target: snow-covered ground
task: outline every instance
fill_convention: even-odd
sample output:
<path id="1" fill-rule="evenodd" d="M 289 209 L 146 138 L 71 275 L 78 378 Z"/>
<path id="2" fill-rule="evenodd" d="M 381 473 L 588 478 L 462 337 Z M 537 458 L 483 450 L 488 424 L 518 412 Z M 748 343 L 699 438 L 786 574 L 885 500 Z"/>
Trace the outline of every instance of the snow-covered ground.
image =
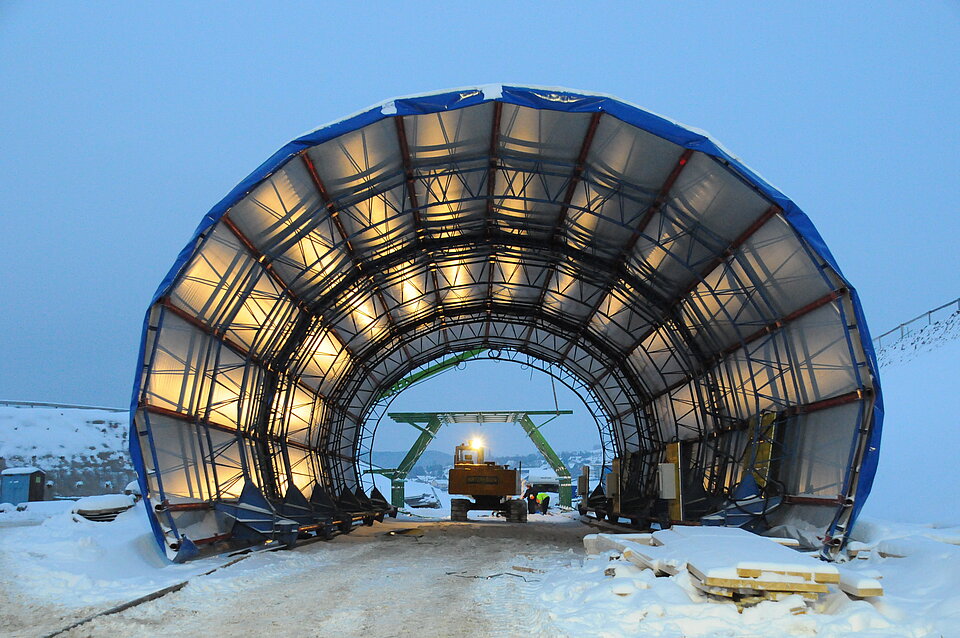
<path id="1" fill-rule="evenodd" d="M 573 513 L 537 516 L 524 526 L 488 517 L 465 523 L 404 517 L 293 550 L 254 554 L 209 575 L 201 575 L 232 559 L 220 556 L 182 565 L 167 564 L 158 553 L 141 506 L 121 514 L 114 523 L 95 523 L 70 515 L 70 503 L 46 503 L 0 514 L 0 634 L 12 636 L 42 636 L 125 601 L 189 579 L 186 588 L 118 614 L 101 617 L 64 635 L 71 636 L 191 636 L 234 629 L 248 635 L 300 633 L 385 636 L 608 636 L 719 637 L 842 636 L 931 638 L 960 636 L 960 529 L 865 520 L 857 529 L 858 548 L 871 548 L 868 559 L 849 562 L 848 567 L 880 580 L 886 592 L 883 597 L 855 601 L 837 590 L 805 605 L 798 599 L 762 603 L 739 614 L 735 604 L 710 602 L 692 586 L 686 574 L 659 578 L 609 554 L 585 556 L 580 539 L 595 530 L 581 523 Z M 795 616 L 799 604 L 807 612 Z"/>
<path id="2" fill-rule="evenodd" d="M 184 589 L 116 615 L 105 616 L 65 634 L 69 636 L 193 636 L 234 631 L 246 636 L 275 634 L 401 636 L 517 636 L 529 627 L 531 592 L 518 589 L 535 572 L 516 570 L 515 566 L 531 569 L 545 559 L 577 564 L 585 525 L 564 516 L 538 517 L 555 525 L 511 524 L 502 519 L 485 518 L 469 524 L 401 517 L 324 542 L 315 542 L 290 551 L 257 553 L 207 576 L 198 576 L 229 560 L 222 556 L 184 565 L 166 564 L 157 551 L 140 506 L 122 514 L 112 523 L 97 523 L 71 518 L 68 507 L 48 508 L 40 525 L 0 528 L 0 634 L 7 636 L 42 636 L 135 597 L 192 578 Z M 27 515 L 28 511 L 0 513 L 0 525 Z"/>

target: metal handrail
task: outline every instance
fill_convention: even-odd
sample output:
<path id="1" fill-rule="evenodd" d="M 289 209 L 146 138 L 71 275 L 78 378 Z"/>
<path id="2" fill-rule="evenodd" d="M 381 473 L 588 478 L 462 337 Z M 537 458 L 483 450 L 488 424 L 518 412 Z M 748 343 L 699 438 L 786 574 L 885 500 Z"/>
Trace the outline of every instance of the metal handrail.
<path id="1" fill-rule="evenodd" d="M 88 410 L 106 411 L 118 413 L 128 412 L 128 410 L 123 408 L 119 408 L 95 406 L 44 402 L 20 401 L 14 401 L 0 400 L 0 406 L 17 407 L 32 407 L 55 408 L 77 409 Z"/>
<path id="2" fill-rule="evenodd" d="M 950 315 L 960 311 L 960 296 L 957 299 L 942 305 L 907 321 L 873 339 L 874 347 L 879 350 L 882 346 L 882 339 L 898 332 L 897 339 L 901 339 L 911 332 L 910 326 L 925 319 L 927 325 L 931 325 L 934 321 L 933 316 L 946 309 L 956 306 L 956 310 L 950 312 Z"/>

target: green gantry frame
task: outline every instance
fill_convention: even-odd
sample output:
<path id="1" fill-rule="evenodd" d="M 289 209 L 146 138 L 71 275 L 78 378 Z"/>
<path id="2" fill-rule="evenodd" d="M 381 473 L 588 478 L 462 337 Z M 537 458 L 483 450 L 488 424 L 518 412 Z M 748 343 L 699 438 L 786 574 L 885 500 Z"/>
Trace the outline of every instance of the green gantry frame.
<path id="1" fill-rule="evenodd" d="M 515 423 L 520 425 L 558 477 L 559 481 L 559 504 L 570 508 L 572 499 L 572 482 L 568 469 L 543 436 L 541 429 L 560 415 L 574 413 L 569 410 L 555 410 L 551 411 L 482 411 L 460 412 L 409 412 L 387 413 L 396 423 L 406 423 L 419 430 L 420 434 L 397 468 L 381 468 L 374 471 L 391 479 L 391 503 L 397 507 L 404 507 L 405 479 L 444 424 L 466 424 Z M 530 416 L 544 416 L 549 414 L 550 418 L 538 425 Z"/>

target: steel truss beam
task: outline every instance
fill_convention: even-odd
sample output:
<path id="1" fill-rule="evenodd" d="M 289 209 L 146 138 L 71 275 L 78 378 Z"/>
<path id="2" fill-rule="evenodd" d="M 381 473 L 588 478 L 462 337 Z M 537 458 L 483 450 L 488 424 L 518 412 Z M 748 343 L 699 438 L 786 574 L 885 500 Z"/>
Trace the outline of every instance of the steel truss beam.
<path id="1" fill-rule="evenodd" d="M 612 459 L 620 454 L 612 422 L 600 401 L 588 390 L 579 376 L 563 367 L 531 354 L 527 354 L 509 348 L 508 350 L 488 350 L 486 359 L 519 364 L 536 369 L 552 377 L 577 395 L 587 408 L 597 427 L 602 449 L 602 465 L 608 468 Z M 367 417 L 363 421 L 362 433 L 358 439 L 361 452 L 358 456 L 362 462 L 364 456 L 368 465 L 372 467 L 371 455 L 376 432 L 391 403 L 398 397 L 394 395 L 382 396 L 366 410 Z M 429 353 L 424 353 L 419 360 L 435 361 L 436 357 Z M 405 379 L 412 375 L 399 370 L 394 376 Z M 368 476 L 369 472 L 358 466 L 357 471 L 360 476 Z M 368 482 L 367 487 L 372 488 L 373 484 Z M 412 368 L 422 367 L 426 362 Z"/>
<path id="2" fill-rule="evenodd" d="M 408 197 L 411 205 L 410 210 L 414 220 L 414 228 L 417 246 L 422 250 L 427 238 L 420 213 L 408 143 L 402 116 L 393 118 L 400 148 Z M 438 308 L 443 309 L 442 299 L 440 293 L 441 289 L 436 271 L 436 262 L 431 258 L 433 265 L 428 269 L 433 286 L 435 303 Z"/>
<path id="3" fill-rule="evenodd" d="M 604 363 L 600 360 L 596 359 L 600 363 L 602 372 L 599 377 L 594 378 L 595 382 L 590 384 L 592 388 L 600 388 L 596 380 L 609 375 L 615 380 L 618 387 L 623 388 L 637 383 L 637 379 L 631 376 L 629 380 L 621 378 L 625 371 L 615 366 L 611 367 L 610 362 Z M 479 325 L 482 320 L 483 315 L 481 311 L 482 306 L 478 305 L 472 309 L 472 315 L 464 315 L 465 326 L 471 324 Z M 360 380 L 356 380 L 347 384 L 347 375 L 345 375 L 343 387 L 338 388 L 338 396 L 353 395 Z M 562 332 L 558 332 L 556 327 L 551 324 L 543 324 L 540 329 L 555 333 L 560 339 L 565 338 Z M 530 352 L 533 356 L 556 365 L 556 361 L 552 361 L 548 353 Z M 411 367 L 407 366 L 392 375 L 388 375 L 388 379 L 402 377 Z M 635 404 L 634 407 L 623 412 L 615 419 L 619 422 L 626 414 L 638 412 Z M 636 389 L 636 385 L 633 385 L 634 389 L 632 393 L 628 392 L 624 395 L 631 403 L 637 392 L 644 392 Z M 363 406 L 359 411 L 364 413 L 368 413 L 374 401 L 371 399 L 370 403 Z M 390 355 L 374 348 L 381 360 L 387 359 Z M 519 348 L 521 344 L 512 344 L 504 342 L 505 346 L 509 348 Z M 425 318 L 421 323 L 430 330 L 430 320 Z M 601 403 L 605 402 L 614 405 L 612 397 L 606 397 Z M 527 316 L 521 311 L 514 316 L 521 318 Z M 435 358 L 437 354 L 431 354 L 427 359 Z M 574 373 L 574 377 L 581 378 L 581 374 Z M 645 438 L 638 433 L 638 441 Z M 613 411 L 607 410 L 606 414 L 613 414 Z M 590 394 L 594 393 L 594 389 L 589 389 Z M 605 388 L 602 393 L 609 392 Z M 419 364 L 414 361 L 414 367 Z M 373 363 L 374 368 L 379 364 Z M 588 370 L 590 365 L 583 369 Z M 523 321 L 518 324 L 523 326 Z M 517 322 L 511 319 L 513 323 Z"/>
<path id="4" fill-rule="evenodd" d="M 582 178 L 587 158 L 600 122 L 601 113 L 597 112 L 592 115 L 590 123 L 582 141 L 580 150 L 575 163 L 556 222 L 550 234 L 549 244 L 554 245 L 558 244 L 574 196 Z M 542 307 L 552 284 L 552 280 L 558 272 L 560 260 L 554 260 L 551 268 L 547 269 L 543 283 L 537 298 L 536 307 Z M 526 338 L 528 341 L 531 337 L 533 332 L 532 327 Z"/>
<path id="5" fill-rule="evenodd" d="M 673 316 L 680 304 L 718 267 L 728 262 L 744 243 L 756 232 L 771 219 L 782 212 L 778 206 L 772 204 L 764 213 L 728 245 L 726 249 L 704 267 L 696 277 L 674 298 L 669 307 L 658 322 L 653 323 L 651 328 L 645 332 L 626 349 L 627 356 L 643 344 L 656 330 Z"/>
<path id="6" fill-rule="evenodd" d="M 620 267 L 616 270 L 625 270 L 626 261 L 640 237 L 646 233 L 647 227 L 653 218 L 661 209 L 666 201 L 670 191 L 693 154 L 692 149 L 685 149 L 671 172 L 661 187 L 655 200 L 649 205 L 627 241 L 621 248 L 615 262 Z M 599 293 L 595 304 L 591 307 L 577 330 L 583 333 L 587 331 L 593 319 L 597 314 L 616 283 L 616 279 L 610 279 L 606 288 L 602 288 Z M 569 353 L 569 349 L 561 356 L 566 357 Z"/>
<path id="7" fill-rule="evenodd" d="M 657 398 L 671 393 L 677 389 L 686 385 L 720 363 L 728 356 L 754 342 L 779 330 L 800 318 L 820 308 L 841 298 L 848 292 L 845 288 L 831 292 L 775 321 L 768 324 L 738 342 L 732 344 L 719 353 L 709 358 L 703 360 L 702 365 L 696 370 L 668 386 L 645 404 L 650 406 Z"/>

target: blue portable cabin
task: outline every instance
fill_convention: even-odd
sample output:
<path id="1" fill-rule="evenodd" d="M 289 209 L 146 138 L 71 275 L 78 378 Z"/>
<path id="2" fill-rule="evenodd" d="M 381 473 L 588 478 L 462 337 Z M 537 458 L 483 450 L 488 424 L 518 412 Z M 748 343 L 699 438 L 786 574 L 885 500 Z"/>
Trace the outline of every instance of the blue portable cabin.
<path id="1" fill-rule="evenodd" d="M 0 472 L 0 502 L 6 502 L 15 504 L 30 501 L 44 501 L 44 483 L 45 473 L 38 468 L 29 466 L 8 468 Z"/>

